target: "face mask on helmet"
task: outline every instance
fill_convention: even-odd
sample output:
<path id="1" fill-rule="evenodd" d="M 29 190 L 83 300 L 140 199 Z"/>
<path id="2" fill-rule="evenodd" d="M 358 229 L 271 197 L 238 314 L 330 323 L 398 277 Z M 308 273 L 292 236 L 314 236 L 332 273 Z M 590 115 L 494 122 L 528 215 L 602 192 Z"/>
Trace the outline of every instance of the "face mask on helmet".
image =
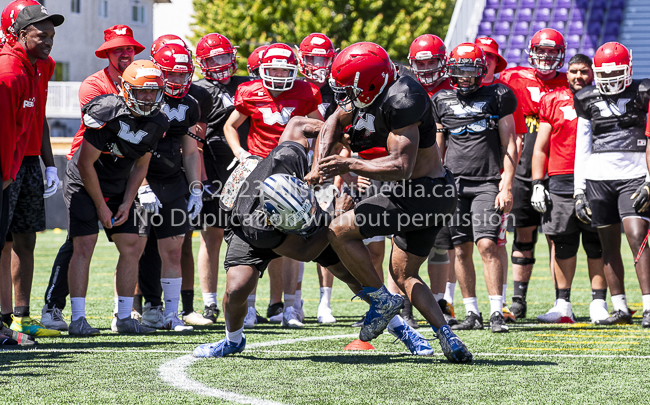
<path id="1" fill-rule="evenodd" d="M 632 78 L 629 66 L 625 65 L 619 65 L 614 67 L 594 67 L 594 78 L 596 86 L 601 94 L 610 95 L 618 94 L 624 91 L 626 87 L 632 83 Z"/>
<path id="2" fill-rule="evenodd" d="M 129 82 L 124 82 L 123 87 L 125 94 L 125 101 L 128 107 L 135 113 L 141 116 L 146 116 L 155 115 L 161 107 L 163 98 L 164 90 L 163 88 L 156 85 L 144 86 L 132 86 Z"/>
<path id="3" fill-rule="evenodd" d="M 547 72 L 554 71 L 562 67 L 564 60 L 564 51 L 555 47 L 551 47 L 533 46 L 529 56 L 529 63 L 536 69 L 542 72 Z"/>
<path id="4" fill-rule="evenodd" d="M 297 76 L 297 66 L 290 64 L 262 63 L 259 70 L 260 76 L 263 80 L 263 84 L 267 89 L 277 91 L 283 91 L 290 90 L 293 86 L 295 79 Z"/>
<path id="5" fill-rule="evenodd" d="M 304 55 L 304 64 L 302 73 L 306 77 L 316 81 L 319 83 L 324 83 L 329 75 L 332 63 L 333 58 L 329 57 L 312 55 Z"/>
<path id="6" fill-rule="evenodd" d="M 165 94 L 171 97 L 177 98 L 181 98 L 185 96 L 189 90 L 192 80 L 193 71 L 191 72 L 179 72 L 167 71 L 163 70 L 163 78 L 165 82 Z"/>
<path id="7" fill-rule="evenodd" d="M 204 72 L 205 76 L 213 80 L 226 80 L 234 74 L 235 68 L 233 60 L 234 58 L 232 53 L 225 53 L 204 58 L 198 60 Z"/>
<path id="8" fill-rule="evenodd" d="M 353 86 L 339 86 L 333 78 L 329 78 L 329 83 L 334 95 L 335 100 L 338 106 L 342 108 L 346 112 L 352 111 L 355 107 L 362 108 L 363 103 L 359 103 L 358 97 L 362 91 L 361 89 Z"/>
<path id="9" fill-rule="evenodd" d="M 423 60 L 411 59 L 410 64 L 413 71 L 420 82 L 424 85 L 431 85 L 433 84 L 442 77 L 442 73 L 444 69 L 444 65 L 442 59 L 438 58 L 432 58 Z"/>
<path id="10" fill-rule="evenodd" d="M 448 65 L 448 73 L 452 86 L 458 89 L 461 94 L 468 94 L 474 92 L 479 88 L 482 80 L 485 75 L 485 67 L 473 65 Z"/>

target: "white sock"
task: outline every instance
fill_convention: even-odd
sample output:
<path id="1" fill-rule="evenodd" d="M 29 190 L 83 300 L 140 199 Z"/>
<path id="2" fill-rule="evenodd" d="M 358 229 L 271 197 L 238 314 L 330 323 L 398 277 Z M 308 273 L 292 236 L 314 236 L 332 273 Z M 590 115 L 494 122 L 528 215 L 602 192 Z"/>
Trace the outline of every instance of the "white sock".
<path id="1" fill-rule="evenodd" d="M 434 300 L 435 298 L 436 302 L 441 301 L 439 300 L 444 299 L 444 293 L 439 293 L 435 294 L 433 294 L 434 296 Z"/>
<path id="2" fill-rule="evenodd" d="M 181 287 L 182 281 L 182 276 L 177 278 L 161 278 L 161 285 L 163 290 L 164 296 L 164 316 L 172 313 L 177 313 L 179 304 Z M 215 303 L 216 301 L 216 292 L 215 294 Z"/>
<path id="3" fill-rule="evenodd" d="M 117 313 L 118 313 L 118 296 L 114 296 L 114 311 L 112 312 Z"/>
<path id="4" fill-rule="evenodd" d="M 133 305 L 134 297 L 118 296 L 118 306 L 117 315 L 119 319 L 126 319 L 131 317 L 131 314 Z"/>
<path id="5" fill-rule="evenodd" d="M 399 327 L 405 324 L 404 320 L 398 315 L 395 315 L 390 321 L 388 325 L 388 327 L 394 329 Z"/>
<path id="6" fill-rule="evenodd" d="M 628 309 L 626 298 L 625 294 L 621 294 L 617 295 L 611 296 L 612 303 L 614 308 L 614 311 L 622 311 L 626 314 L 629 314 Z"/>
<path id="7" fill-rule="evenodd" d="M 302 291 L 300 290 L 296 290 L 295 297 L 294 305 L 292 306 L 297 309 L 301 309 L 302 307 L 302 302 L 301 297 Z M 301 263 L 302 265 L 302 262 Z"/>
<path id="8" fill-rule="evenodd" d="M 228 331 L 228 329 L 226 329 L 226 340 L 230 341 L 230 342 L 238 344 L 241 343 L 243 336 L 243 332 L 244 328 L 243 327 L 238 330 L 233 332 Z"/>
<path id="9" fill-rule="evenodd" d="M 490 306 L 490 315 L 491 315 L 495 312 L 499 312 L 502 316 L 503 295 L 491 295 L 489 296 Z"/>
<path id="10" fill-rule="evenodd" d="M 645 294 L 647 295 L 642 295 L 643 311 L 650 310 L 650 294 Z"/>
<path id="11" fill-rule="evenodd" d="M 447 281 L 445 289 L 444 298 L 447 302 L 453 305 L 454 296 L 456 283 L 452 283 L 448 282 Z"/>
<path id="12" fill-rule="evenodd" d="M 250 294 L 247 299 L 247 303 L 248 307 L 252 307 L 255 308 L 256 296 L 255 294 Z"/>
<path id="13" fill-rule="evenodd" d="M 217 303 L 217 299 L 216 297 L 217 293 L 215 292 L 213 293 L 202 293 L 204 304 L 207 307 L 213 304 L 215 304 Z"/>
<path id="14" fill-rule="evenodd" d="M 330 307 L 331 296 L 332 292 L 332 288 L 330 287 L 321 287 L 320 290 L 320 301 L 319 306 L 324 306 L 328 308 Z"/>
<path id="15" fill-rule="evenodd" d="M 570 315 L 572 311 L 572 307 L 570 302 L 565 300 L 566 299 L 558 299 L 555 305 L 559 311 L 563 316 L 570 316 Z"/>
<path id="16" fill-rule="evenodd" d="M 74 321 L 86 316 L 85 313 L 85 297 L 70 297 L 71 307 L 71 320 Z"/>
<path id="17" fill-rule="evenodd" d="M 469 312 L 473 312 L 478 315 L 479 314 L 477 297 L 472 297 L 468 298 L 464 298 L 463 300 L 464 306 L 465 304 L 466 313 L 469 314 Z"/>
<path id="18" fill-rule="evenodd" d="M 503 300 L 502 306 L 507 304 L 505 302 L 506 298 L 507 284 L 503 284 L 502 290 L 502 294 Z"/>
<path id="19" fill-rule="evenodd" d="M 299 283 L 302 282 L 304 273 L 305 263 L 303 262 L 299 262 L 299 270 L 297 282 Z"/>
<path id="20" fill-rule="evenodd" d="M 284 307 L 286 308 L 294 306 L 295 300 L 295 295 L 285 294 L 284 295 Z"/>

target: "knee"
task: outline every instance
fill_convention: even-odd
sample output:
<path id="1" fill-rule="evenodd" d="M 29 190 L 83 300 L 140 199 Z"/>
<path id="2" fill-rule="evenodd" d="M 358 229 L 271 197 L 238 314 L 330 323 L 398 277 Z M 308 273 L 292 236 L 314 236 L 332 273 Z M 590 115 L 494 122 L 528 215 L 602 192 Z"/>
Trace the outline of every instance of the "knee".
<path id="1" fill-rule="evenodd" d="M 580 233 L 577 231 L 571 234 L 563 235 L 551 236 L 551 240 L 552 240 L 555 246 L 555 255 L 557 259 L 564 260 L 570 259 L 576 256 L 579 248 L 579 241 Z"/>
<path id="2" fill-rule="evenodd" d="M 353 211 L 348 211 L 348 212 L 338 217 L 333 220 L 329 227 L 328 237 L 331 243 L 332 242 L 350 239 L 354 229 L 354 215 Z"/>
<path id="3" fill-rule="evenodd" d="M 454 250 L 455 252 L 455 256 L 457 260 L 462 261 L 472 260 L 472 254 L 473 254 L 471 246 L 471 242 L 468 242 L 461 245 L 456 245 Z"/>
<path id="4" fill-rule="evenodd" d="M 477 246 L 482 256 L 488 257 L 489 258 L 493 258 L 497 257 L 498 249 L 496 242 L 490 239 L 486 238 L 482 238 L 477 242 Z"/>
<path id="5" fill-rule="evenodd" d="M 33 256 L 35 248 L 36 240 L 36 234 L 30 234 L 13 234 L 13 250 L 19 257 L 28 256 Z"/>

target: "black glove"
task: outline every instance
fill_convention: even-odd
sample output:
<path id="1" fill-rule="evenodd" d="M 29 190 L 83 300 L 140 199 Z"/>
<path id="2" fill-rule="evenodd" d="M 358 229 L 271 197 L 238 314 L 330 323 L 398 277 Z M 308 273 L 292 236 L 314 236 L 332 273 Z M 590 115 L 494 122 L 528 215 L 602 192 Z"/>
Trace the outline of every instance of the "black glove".
<path id="1" fill-rule="evenodd" d="M 591 224 L 591 217 L 592 213 L 588 202 L 584 193 L 581 193 L 574 196 L 575 208 L 577 218 L 581 221 L 587 224 Z"/>
<path id="2" fill-rule="evenodd" d="M 650 204 L 650 182 L 644 182 L 635 192 L 630 199 L 634 199 L 633 206 L 637 213 L 645 212 L 648 208 Z"/>

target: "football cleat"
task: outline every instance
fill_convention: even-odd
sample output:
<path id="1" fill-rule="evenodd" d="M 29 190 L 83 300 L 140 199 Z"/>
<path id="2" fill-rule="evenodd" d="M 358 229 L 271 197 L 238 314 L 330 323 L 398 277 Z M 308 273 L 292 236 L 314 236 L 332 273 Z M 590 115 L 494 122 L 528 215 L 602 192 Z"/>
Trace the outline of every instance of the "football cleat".
<path id="1" fill-rule="evenodd" d="M 556 324 L 569 323 L 576 323 L 576 319 L 573 313 L 572 308 L 570 302 L 563 302 L 556 300 L 555 306 L 552 308 L 545 314 L 537 316 L 537 320 L 542 323 L 552 323 Z"/>
<path id="2" fill-rule="evenodd" d="M 303 328 L 304 324 L 298 319 L 298 315 L 296 309 L 292 306 L 285 308 L 283 315 L 282 324 L 283 327 L 296 328 Z"/>
<path id="3" fill-rule="evenodd" d="M 608 318 L 609 314 L 606 300 L 600 299 L 596 299 L 591 301 L 589 308 L 590 314 L 590 318 L 593 324 L 598 321 L 602 321 Z"/>
<path id="4" fill-rule="evenodd" d="M 283 318 L 284 306 L 283 302 L 279 302 L 268 306 L 267 311 L 267 318 L 269 319 L 270 323 L 281 323 Z"/>
<path id="5" fill-rule="evenodd" d="M 203 315 L 195 311 L 194 311 L 189 314 L 183 316 L 183 319 L 186 324 L 190 325 L 203 326 L 212 325 L 214 322 L 210 319 L 205 318 Z"/>
<path id="6" fill-rule="evenodd" d="M 212 304 L 204 307 L 203 317 L 207 320 L 211 320 L 213 324 L 217 322 L 217 319 L 220 313 L 219 309 L 217 308 L 217 304 Z"/>
<path id="7" fill-rule="evenodd" d="M 137 320 L 138 322 L 142 322 L 142 314 L 140 314 L 137 310 L 133 309 L 132 309 L 131 314 L 131 318 Z"/>
<path id="8" fill-rule="evenodd" d="M 508 323 L 514 323 L 516 322 L 516 318 L 514 314 L 513 314 L 505 303 L 504 304 L 502 307 L 503 316 L 507 324 Z"/>
<path id="9" fill-rule="evenodd" d="M 359 321 L 355 322 L 350 325 L 352 327 L 358 328 L 362 327 L 365 319 L 365 314 Z"/>
<path id="10" fill-rule="evenodd" d="M 124 319 L 117 318 L 116 327 L 118 333 L 123 334 L 147 334 L 156 333 L 156 329 L 144 325 L 140 323 L 136 320 L 129 317 Z"/>
<path id="11" fill-rule="evenodd" d="M 317 322 L 320 324 L 331 324 L 336 323 L 336 318 L 333 316 L 331 308 L 323 306 L 322 308 L 320 305 L 318 310 L 317 317 Z"/>
<path id="12" fill-rule="evenodd" d="M 394 344 L 398 340 L 402 341 L 413 355 L 424 356 L 432 355 L 434 351 L 431 347 L 428 342 L 423 336 L 410 326 L 404 322 L 403 322 L 401 326 L 394 328 L 388 327 L 387 329 L 389 333 L 397 338 Z"/>
<path id="13" fill-rule="evenodd" d="M 614 325 L 627 325 L 632 324 L 632 316 L 630 311 L 628 307 L 628 314 L 620 310 L 613 311 L 609 317 L 605 319 L 600 321 L 594 322 L 595 325 L 603 325 L 607 326 Z"/>
<path id="14" fill-rule="evenodd" d="M 178 316 L 178 315 L 175 311 L 164 316 L 162 329 L 174 331 L 179 332 L 189 332 L 194 330 L 192 326 L 186 325 Z"/>
<path id="15" fill-rule="evenodd" d="M 68 324 L 64 320 L 61 310 L 55 307 L 50 310 L 46 304 L 42 310 L 42 315 L 41 322 L 47 329 L 63 331 L 68 331 Z"/>
<path id="16" fill-rule="evenodd" d="M 42 324 L 38 321 L 28 316 L 24 317 L 16 317 L 12 314 L 13 321 L 10 327 L 12 330 L 29 335 L 37 337 L 57 337 L 61 335 L 61 332 L 57 330 L 48 329 Z"/>
<path id="17" fill-rule="evenodd" d="M 118 332 L 117 327 L 117 313 L 113 313 L 113 317 L 111 323 L 111 332 L 117 333 Z"/>
<path id="18" fill-rule="evenodd" d="M 19 345 L 24 346 L 32 346 L 37 344 L 36 340 L 32 336 L 19 332 L 13 330 L 8 327 L 5 323 L 0 323 L 0 335 L 4 335 L 16 341 Z"/>
<path id="19" fill-rule="evenodd" d="M 643 328 L 650 328 L 650 310 L 644 310 L 643 313 L 642 323 L 641 324 Z"/>
<path id="20" fill-rule="evenodd" d="M 436 332 L 436 338 L 438 339 L 444 355 L 452 363 L 470 363 L 474 357 L 472 355 L 468 350 L 462 341 L 453 333 L 448 325 L 445 325 Z"/>
<path id="21" fill-rule="evenodd" d="M 194 357 L 201 358 L 207 358 L 211 357 L 220 358 L 225 356 L 242 352 L 245 348 L 246 342 L 245 336 L 242 336 L 242 340 L 238 345 L 225 339 L 214 343 L 199 345 L 193 352 Z"/>
<path id="22" fill-rule="evenodd" d="M 248 329 L 253 328 L 254 328 L 257 322 L 257 312 L 255 308 L 253 307 L 248 307 L 248 311 L 246 316 L 244 320 L 244 328 Z"/>
<path id="23" fill-rule="evenodd" d="M 294 306 L 295 311 L 300 322 L 304 322 L 305 315 L 304 312 L 304 300 L 301 300 L 300 304 L 300 308 L 297 308 Z"/>
<path id="24" fill-rule="evenodd" d="M 506 324 L 503 316 L 500 312 L 496 311 L 490 316 L 490 325 L 492 333 L 505 333 L 509 332 L 509 328 Z"/>
<path id="25" fill-rule="evenodd" d="M 153 306 L 147 301 L 143 307 L 142 324 L 151 328 L 162 329 L 164 324 L 163 306 Z"/>
<path id="26" fill-rule="evenodd" d="M 470 311 L 462 322 L 456 324 L 452 326 L 450 325 L 452 330 L 464 330 L 483 329 L 483 319 L 481 313 L 477 314 L 471 311 Z"/>
<path id="27" fill-rule="evenodd" d="M 0 334 L 0 351 L 9 350 L 13 350 L 20 349 L 21 347 L 16 340 L 8 336 Z"/>
<path id="28" fill-rule="evenodd" d="M 527 308 L 527 304 L 522 296 L 512 296 L 512 303 L 510 306 L 510 312 L 514 315 L 516 319 L 522 319 L 526 317 Z"/>
<path id="29" fill-rule="evenodd" d="M 95 336 L 100 335 L 100 331 L 94 327 L 90 326 L 86 318 L 82 317 L 74 321 L 69 324 L 68 334 L 76 336 Z"/>
<path id="30" fill-rule="evenodd" d="M 453 314 L 450 310 L 450 306 L 445 299 L 440 299 L 438 303 L 445 319 L 448 325 L 452 326 L 458 324 L 458 323 L 457 319 L 453 316 Z"/>
<path id="31" fill-rule="evenodd" d="M 370 298 L 370 308 L 366 314 L 363 325 L 360 331 L 359 340 L 367 342 L 381 335 L 392 318 L 400 312 L 404 305 L 404 299 L 398 294 L 393 294 L 388 291 L 384 285 L 381 288 L 373 292 L 365 294 Z"/>
<path id="32" fill-rule="evenodd" d="M 420 328 L 413 316 L 413 311 L 412 313 L 413 308 L 411 302 L 404 295 L 403 297 L 405 298 L 404 303 L 404 307 L 400 313 L 400 317 L 410 326 L 415 329 L 416 329 Z"/>

